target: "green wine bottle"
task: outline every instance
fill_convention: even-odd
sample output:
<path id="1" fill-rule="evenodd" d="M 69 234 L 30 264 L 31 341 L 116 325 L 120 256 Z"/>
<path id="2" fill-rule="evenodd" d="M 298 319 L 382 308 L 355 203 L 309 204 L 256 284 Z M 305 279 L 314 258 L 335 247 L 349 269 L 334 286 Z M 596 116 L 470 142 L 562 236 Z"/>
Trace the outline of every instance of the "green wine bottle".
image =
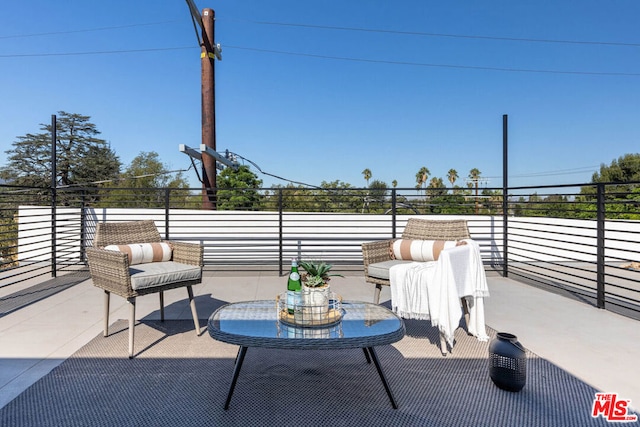
<path id="1" fill-rule="evenodd" d="M 291 269 L 288 280 L 287 291 L 287 310 L 289 314 L 293 314 L 295 306 L 299 305 L 301 289 L 302 288 L 301 283 L 300 275 L 298 271 L 298 264 L 296 258 L 292 258 Z"/>

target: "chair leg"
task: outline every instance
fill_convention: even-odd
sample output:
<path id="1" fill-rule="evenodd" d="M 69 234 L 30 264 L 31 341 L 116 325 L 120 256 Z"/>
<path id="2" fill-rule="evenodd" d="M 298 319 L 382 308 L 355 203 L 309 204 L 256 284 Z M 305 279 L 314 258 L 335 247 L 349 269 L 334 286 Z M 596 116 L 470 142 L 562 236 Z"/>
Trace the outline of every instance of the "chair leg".
<path id="1" fill-rule="evenodd" d="M 199 337 L 200 333 L 199 321 L 198 317 L 192 286 L 187 286 L 188 295 L 189 299 L 189 302 L 194 322 L 196 333 Z"/>
<path id="2" fill-rule="evenodd" d="M 440 332 L 439 334 L 440 336 L 440 346 L 442 355 L 445 356 L 448 354 L 448 349 L 446 341 L 444 334 Z"/>
<path id="3" fill-rule="evenodd" d="M 161 320 L 163 323 L 165 319 L 164 316 L 164 292 L 160 290 L 159 294 L 160 310 L 160 314 Z"/>
<path id="4" fill-rule="evenodd" d="M 135 314 L 136 297 L 132 298 L 128 298 L 127 300 L 129 304 L 130 309 L 129 322 L 129 358 L 133 358 L 134 348 Z"/>
<path id="5" fill-rule="evenodd" d="M 382 288 L 382 285 L 380 284 L 376 284 L 376 287 L 374 293 L 374 304 L 379 304 L 380 296 Z"/>
<path id="6" fill-rule="evenodd" d="M 470 315 L 469 310 L 468 303 L 465 297 L 463 297 L 462 299 L 461 297 L 462 306 L 465 322 L 467 333 L 469 333 Z"/>
<path id="7" fill-rule="evenodd" d="M 110 292 L 106 290 L 104 292 L 104 329 L 103 336 L 106 337 L 108 336 L 109 317 L 110 305 Z"/>

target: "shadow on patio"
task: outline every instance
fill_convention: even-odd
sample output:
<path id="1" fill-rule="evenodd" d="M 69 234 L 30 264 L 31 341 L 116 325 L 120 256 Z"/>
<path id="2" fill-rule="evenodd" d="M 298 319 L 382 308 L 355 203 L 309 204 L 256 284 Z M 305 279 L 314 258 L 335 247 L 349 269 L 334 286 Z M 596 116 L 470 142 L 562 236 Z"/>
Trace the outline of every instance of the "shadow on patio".
<path id="1" fill-rule="evenodd" d="M 379 347 L 377 351 L 400 408 L 393 410 L 373 366 L 367 364 L 361 350 L 290 351 L 249 348 L 229 410 L 223 408 L 238 347 L 214 341 L 207 332 L 195 336 L 188 307 L 181 292 L 167 293 L 166 323 L 160 323 L 156 297 L 141 298 L 138 306 L 142 319 L 136 330 L 137 357 L 130 361 L 126 356 L 126 321 L 115 321 L 110 337 L 101 337 L 101 291 L 88 280 L 0 317 L 0 331 L 3 337 L 0 364 L 10 370 L 15 364 L 38 365 L 57 356 L 56 367 L 35 377 L 33 366 L 3 382 L 1 392 L 14 395 L 0 411 L 1 425 L 276 425 L 281 423 L 315 425 L 416 425 L 421 426 L 476 425 L 562 426 L 607 425 L 605 419 L 590 417 L 596 391 L 615 393 L 634 404 L 640 402 L 636 361 L 640 336 L 636 321 L 507 279 L 489 276 L 491 297 L 486 299 L 486 318 L 492 335 L 496 330 L 514 332 L 528 349 L 527 384 L 519 394 L 499 390 L 488 376 L 488 342 L 480 342 L 458 329 L 452 355 L 440 356 L 437 331 L 426 321 L 406 321 L 407 335 L 395 345 Z M 284 286 L 281 276 L 256 274 L 251 276 L 210 275 L 196 288 L 198 308 L 203 326 L 208 315 L 225 302 L 270 298 Z M 345 299 L 370 301 L 374 290 L 358 275 L 331 283 Z M 112 319 L 126 319 L 126 305 L 112 306 Z M 388 294 L 383 293 L 382 300 L 388 302 Z M 44 338 L 55 332 L 55 339 Z M 18 391 L 16 382 L 24 384 Z"/>

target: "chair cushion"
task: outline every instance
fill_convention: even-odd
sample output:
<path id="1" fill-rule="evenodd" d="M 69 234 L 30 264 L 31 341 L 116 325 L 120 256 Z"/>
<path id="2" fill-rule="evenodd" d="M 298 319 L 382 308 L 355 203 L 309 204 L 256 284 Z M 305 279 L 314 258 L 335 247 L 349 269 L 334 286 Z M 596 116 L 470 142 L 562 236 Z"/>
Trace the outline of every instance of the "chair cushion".
<path id="1" fill-rule="evenodd" d="M 172 253 L 172 249 L 169 244 L 161 242 L 155 242 L 153 243 L 144 243 L 121 245 L 109 245 L 104 247 L 104 249 L 109 250 L 122 252 L 127 254 L 129 259 L 129 265 L 134 265 L 153 262 L 165 262 L 171 260 Z"/>
<path id="2" fill-rule="evenodd" d="M 369 264 L 367 270 L 368 276 L 373 277 L 380 279 L 389 280 L 389 270 L 392 266 L 405 263 L 410 263 L 414 261 L 402 260 L 395 260 L 391 260 L 375 263 Z"/>
<path id="3" fill-rule="evenodd" d="M 170 261 L 168 262 L 162 262 L 142 264 L 136 266 L 129 269 L 131 276 L 131 285 L 134 290 L 144 289 L 161 286 L 172 283 L 193 280 L 201 280 L 202 274 L 202 269 L 198 266 L 184 264 Z"/>
<path id="4" fill-rule="evenodd" d="M 393 258 L 400 260 L 410 260 L 424 262 L 433 261 L 437 260 L 440 254 L 443 249 L 451 248 L 457 245 L 457 241 L 433 240 L 399 239 L 392 243 L 392 250 Z"/>

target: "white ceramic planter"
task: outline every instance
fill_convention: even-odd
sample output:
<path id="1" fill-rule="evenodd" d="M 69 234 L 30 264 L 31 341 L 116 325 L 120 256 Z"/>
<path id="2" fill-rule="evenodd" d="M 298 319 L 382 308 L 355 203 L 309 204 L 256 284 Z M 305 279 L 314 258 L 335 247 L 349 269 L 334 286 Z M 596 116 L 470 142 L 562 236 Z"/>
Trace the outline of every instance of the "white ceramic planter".
<path id="1" fill-rule="evenodd" d="M 307 287 L 303 285 L 302 292 L 302 296 L 303 306 L 300 314 L 301 318 L 298 318 L 299 322 L 303 324 L 321 324 L 326 322 L 326 317 L 328 316 L 329 306 L 329 301 L 330 289 L 329 285 L 318 287 Z"/>

